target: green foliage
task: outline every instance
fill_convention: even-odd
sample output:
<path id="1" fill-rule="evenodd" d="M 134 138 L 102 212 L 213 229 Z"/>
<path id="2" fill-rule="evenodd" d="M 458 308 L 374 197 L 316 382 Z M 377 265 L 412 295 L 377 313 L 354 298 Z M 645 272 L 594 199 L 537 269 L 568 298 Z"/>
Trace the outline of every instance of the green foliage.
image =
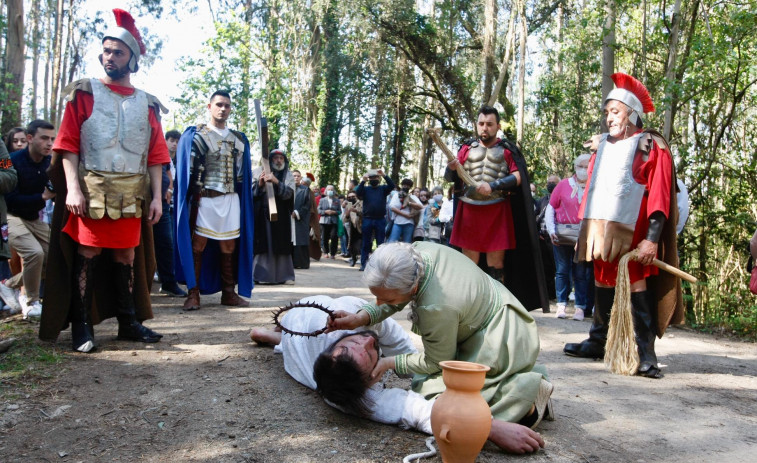
<path id="1" fill-rule="evenodd" d="M 232 97 L 232 111 L 229 120 L 232 126 L 248 134 L 253 140 L 256 129 L 252 109 L 252 101 L 250 89 L 244 84 L 260 76 L 260 71 L 253 68 L 250 38 L 250 26 L 232 12 L 226 22 L 215 22 L 216 36 L 209 40 L 199 54 L 188 56 L 179 65 L 180 69 L 189 73 L 191 77 L 182 82 L 183 96 L 174 100 L 184 108 L 179 112 L 178 121 L 181 125 L 189 125 L 207 120 L 207 107 L 209 96 L 215 91 L 221 89 L 229 91 Z"/>

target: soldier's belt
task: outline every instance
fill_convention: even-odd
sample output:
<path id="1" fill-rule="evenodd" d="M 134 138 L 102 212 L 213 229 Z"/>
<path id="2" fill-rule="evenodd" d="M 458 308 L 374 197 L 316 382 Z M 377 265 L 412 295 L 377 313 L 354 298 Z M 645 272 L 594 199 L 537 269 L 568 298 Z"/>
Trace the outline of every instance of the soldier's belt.
<path id="1" fill-rule="evenodd" d="M 215 190 L 203 189 L 201 193 L 202 198 L 203 197 L 214 198 L 216 197 L 223 196 L 226 194 L 230 194 L 221 192 Z"/>

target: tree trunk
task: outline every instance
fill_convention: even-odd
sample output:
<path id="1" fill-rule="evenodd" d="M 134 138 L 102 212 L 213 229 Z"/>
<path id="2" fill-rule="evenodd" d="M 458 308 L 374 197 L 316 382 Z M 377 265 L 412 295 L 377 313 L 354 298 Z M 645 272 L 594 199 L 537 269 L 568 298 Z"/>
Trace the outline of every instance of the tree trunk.
<path id="1" fill-rule="evenodd" d="M 556 17 L 556 23 L 557 51 L 556 49 L 557 59 L 555 72 L 558 78 L 562 78 L 563 70 L 563 64 L 560 52 L 563 45 L 563 25 L 564 13 L 562 1 L 558 6 Z M 552 116 L 552 122 L 554 135 L 557 136 L 559 129 L 560 117 L 559 119 L 560 111 L 556 106 Z"/>
<path id="2" fill-rule="evenodd" d="M 69 6 L 66 31 L 66 42 L 63 54 L 63 61 L 61 67 L 59 88 L 63 89 L 68 82 L 66 70 L 68 69 L 68 62 L 70 55 L 73 31 L 73 18 L 75 13 L 73 4 L 75 0 L 69 0 Z M 56 121 L 51 121 L 54 125 L 59 126 L 62 118 L 63 108 L 63 98 L 57 98 Z"/>
<path id="3" fill-rule="evenodd" d="M 6 61 L 4 70 L 7 77 L 3 79 L 8 89 L 6 99 L 3 103 L 3 111 L 2 124 L 0 131 L 4 134 L 14 127 L 21 125 L 21 110 L 23 95 L 25 56 L 25 45 L 23 0 L 8 0 L 6 4 L 7 20 L 7 35 L 5 51 Z"/>
<path id="4" fill-rule="evenodd" d="M 338 40 L 339 29 L 336 0 L 331 0 L 323 19 L 323 33 L 326 46 L 324 56 L 325 70 L 322 91 L 324 95 L 324 100 L 321 119 L 319 152 L 321 172 L 320 179 L 321 186 L 338 183 L 340 169 L 340 160 L 338 156 L 339 112 L 338 108 L 339 104 L 338 98 L 340 79 L 339 45 Z"/>
<path id="5" fill-rule="evenodd" d="M 616 7 L 615 0 L 606 0 L 605 6 L 606 18 L 603 28 L 602 41 L 602 103 L 613 88 L 614 84 L 610 76 L 614 73 L 615 45 L 615 29 Z M 602 117 L 601 127 L 603 132 L 607 131 L 606 122 Z"/>
<path id="6" fill-rule="evenodd" d="M 408 122 L 407 117 L 407 94 L 410 90 L 412 84 L 409 82 L 409 78 L 413 76 L 410 64 L 404 55 L 399 55 L 397 62 L 398 86 L 399 90 L 396 96 L 395 102 L 394 123 L 394 129 L 392 141 L 392 164 L 391 177 L 395 182 L 399 183 L 399 175 L 404 159 L 404 152 Z"/>
<path id="7" fill-rule="evenodd" d="M 518 90 L 518 107 L 517 130 L 517 142 L 518 146 L 522 146 L 524 126 L 525 108 L 525 89 L 527 49 L 526 44 L 528 32 L 525 13 L 525 0 L 520 0 L 519 5 L 520 37 L 520 58 Z"/>
<path id="8" fill-rule="evenodd" d="M 484 29 L 482 55 L 484 72 L 483 87 L 483 101 L 489 101 L 491 98 L 494 79 L 495 65 L 494 58 L 496 47 L 497 21 L 497 0 L 485 0 L 484 11 Z"/>
<path id="9" fill-rule="evenodd" d="M 37 119 L 37 107 L 38 85 L 38 75 L 40 56 L 41 41 L 40 26 L 41 17 L 40 16 L 40 0 L 34 0 L 32 6 L 32 11 L 29 13 L 33 22 L 33 27 L 31 40 L 32 48 L 32 91 L 30 104 L 29 119 L 33 120 Z"/>
<path id="10" fill-rule="evenodd" d="M 4 29 L 0 29 L 0 50 L 5 50 L 5 43 L 4 41 L 7 29 L 7 27 Z M 5 69 L 5 57 L 6 59 L 5 53 L 0 53 L 0 71 Z M 5 7 L 5 2 L 4 0 L 0 2 L 0 11 L 4 11 Z"/>
<path id="11" fill-rule="evenodd" d="M 496 102 L 501 89 L 505 83 L 505 78 L 511 74 L 508 71 L 511 58 L 513 54 L 514 42 L 515 13 L 511 11 L 505 42 L 505 48 L 504 57 L 500 67 L 500 71 L 495 85 L 487 104 L 492 107 Z"/>
<path id="12" fill-rule="evenodd" d="M 309 137 L 309 146 L 316 147 L 320 144 L 320 129 L 318 121 L 319 117 L 318 94 L 318 90 L 320 86 L 322 37 L 321 28 L 311 14 L 310 19 L 310 30 L 309 53 L 304 64 L 305 69 L 302 75 L 308 75 L 312 76 L 308 88 L 305 106 Z M 310 154 L 310 161 L 311 167 L 315 172 L 318 160 L 318 151 L 311 149 Z M 320 185 L 320 177 L 317 180 Z"/>
<path id="13" fill-rule="evenodd" d="M 423 129 L 421 135 L 421 147 L 418 162 L 418 187 L 432 187 L 428 183 L 428 178 L 429 162 L 434 150 L 433 142 L 426 132 L 426 130 L 433 127 L 434 121 L 430 115 L 426 115 L 424 120 Z"/>
<path id="14" fill-rule="evenodd" d="M 685 72 L 686 72 L 688 59 L 692 45 L 694 41 L 696 28 L 698 20 L 698 13 L 700 2 L 700 0 L 694 0 L 694 1 L 691 11 L 691 19 L 687 21 L 689 25 L 686 43 L 680 60 L 681 64 L 677 69 L 675 79 L 676 82 L 682 82 Z M 679 92 L 673 91 L 670 105 L 671 113 L 671 135 L 672 133 L 672 122 L 675 120 L 679 98 Z M 683 133 L 684 137 L 688 137 L 688 131 L 684 130 Z"/>
<path id="15" fill-rule="evenodd" d="M 665 76 L 666 87 L 664 101 L 666 101 L 664 113 L 663 135 L 669 141 L 672 135 L 673 117 L 673 106 L 676 81 L 676 69 L 677 55 L 681 17 L 680 11 L 681 5 L 681 0 L 676 0 L 674 5 L 668 55 Z"/>
<path id="16" fill-rule="evenodd" d="M 642 26 L 641 57 L 641 67 L 642 67 L 640 75 L 642 82 L 647 83 L 647 68 L 646 64 L 647 46 L 647 4 L 647 0 L 642 0 Z"/>
<path id="17" fill-rule="evenodd" d="M 392 167 L 390 176 L 397 184 L 399 181 L 399 174 L 402 166 L 404 154 L 404 141 L 407 122 L 406 117 L 406 106 L 402 98 L 397 98 L 395 107 L 394 118 L 394 131 L 392 139 Z"/>
<path id="18" fill-rule="evenodd" d="M 54 58 L 53 62 L 51 88 L 50 100 L 49 104 L 50 112 L 49 120 L 54 123 L 58 120 L 58 110 L 59 88 L 61 77 L 61 55 L 63 54 L 61 49 L 62 45 L 63 15 L 63 4 L 64 0 L 57 0 L 57 12 L 55 20 L 55 32 L 53 42 L 53 54 Z"/>
<path id="19" fill-rule="evenodd" d="M 376 168 L 383 167 L 380 165 L 381 161 L 379 155 L 380 155 L 380 151 L 382 135 L 382 126 L 384 109 L 381 100 L 377 96 L 377 102 L 375 110 L 373 127 L 373 131 L 371 155 L 371 167 Z"/>
<path id="20" fill-rule="evenodd" d="M 43 119 L 50 121 L 49 90 L 50 76 L 53 57 L 53 29 L 52 10 L 51 6 L 53 0 L 46 0 L 46 19 L 45 23 L 46 49 L 45 69 L 43 87 Z"/>

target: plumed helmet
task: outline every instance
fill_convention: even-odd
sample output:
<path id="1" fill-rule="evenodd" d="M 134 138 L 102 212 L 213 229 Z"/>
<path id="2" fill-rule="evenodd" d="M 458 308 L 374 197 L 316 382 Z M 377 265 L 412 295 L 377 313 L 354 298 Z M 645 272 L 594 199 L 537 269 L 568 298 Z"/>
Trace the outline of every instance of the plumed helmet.
<path id="1" fill-rule="evenodd" d="M 116 25 L 108 29 L 103 37 L 103 42 L 107 39 L 115 39 L 125 43 L 132 53 L 128 66 L 131 72 L 136 72 L 138 69 L 138 61 L 140 56 L 146 53 L 146 49 L 133 18 L 128 12 L 121 9 L 113 9 Z"/>
<path id="2" fill-rule="evenodd" d="M 604 103 L 610 100 L 615 100 L 625 103 L 632 111 L 631 122 L 638 126 L 641 114 L 655 111 L 654 105 L 650 95 L 646 87 L 637 79 L 625 73 L 616 73 L 610 76 L 616 86 L 606 97 Z"/>

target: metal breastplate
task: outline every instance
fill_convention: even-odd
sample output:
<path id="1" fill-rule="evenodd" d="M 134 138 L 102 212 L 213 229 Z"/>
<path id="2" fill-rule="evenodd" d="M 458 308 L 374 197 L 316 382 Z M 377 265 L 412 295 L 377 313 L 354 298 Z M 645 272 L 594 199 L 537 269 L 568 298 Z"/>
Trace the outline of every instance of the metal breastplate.
<path id="1" fill-rule="evenodd" d="M 509 174 L 509 166 L 505 159 L 505 148 L 499 143 L 488 149 L 477 141 L 471 144 L 468 152 L 468 156 L 463 167 L 473 179 L 479 182 L 491 182 L 504 177 Z M 479 195 L 473 186 L 466 186 L 464 193 L 461 197 L 461 201 L 472 204 L 481 205 L 494 204 L 505 200 L 505 194 L 501 191 L 492 191 L 491 195 L 487 196 Z"/>
<path id="2" fill-rule="evenodd" d="M 201 137 L 208 149 L 205 158 L 205 171 L 204 188 L 224 193 L 233 193 L 235 178 L 238 174 L 235 170 L 235 160 L 240 161 L 245 148 L 243 144 L 231 131 L 224 137 L 206 126 L 202 126 L 195 135 Z M 241 161 L 236 164 L 241 166 Z"/>
<path id="3" fill-rule="evenodd" d="M 149 118 L 148 98 L 145 92 L 137 90 L 131 95 L 120 95 L 110 90 L 97 79 L 91 79 L 93 101 L 92 115 L 81 125 L 79 176 L 81 189 L 88 201 L 87 216 L 93 219 L 101 219 L 106 215 L 113 219 L 142 217 L 142 203 L 145 199 L 149 182 L 146 165 L 151 133 Z"/>
<path id="4" fill-rule="evenodd" d="M 148 99 L 146 93 L 138 89 L 131 95 L 121 95 L 112 91 L 97 79 L 92 79 L 91 83 L 94 102 L 91 116 L 81 125 L 80 162 L 89 171 L 108 172 L 130 174 L 145 174 L 151 131 L 149 120 Z"/>
<path id="5" fill-rule="evenodd" d="M 622 223 L 633 227 L 637 221 L 646 186 L 637 183 L 633 176 L 633 164 L 637 154 L 638 141 L 642 134 L 638 134 L 627 139 L 617 141 L 612 144 L 607 142 L 607 134 L 603 134 L 595 160 L 585 208 L 584 218 L 604 220 Z"/>

